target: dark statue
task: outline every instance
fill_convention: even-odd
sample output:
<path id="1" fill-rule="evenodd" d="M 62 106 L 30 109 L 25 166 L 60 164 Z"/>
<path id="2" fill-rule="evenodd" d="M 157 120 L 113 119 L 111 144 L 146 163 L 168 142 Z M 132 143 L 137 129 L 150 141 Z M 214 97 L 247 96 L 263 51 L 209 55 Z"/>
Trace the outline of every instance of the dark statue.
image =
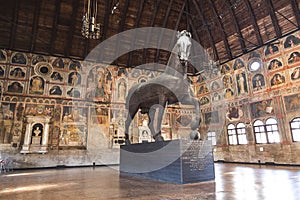
<path id="1" fill-rule="evenodd" d="M 200 120 L 200 105 L 198 99 L 195 98 L 190 86 L 187 76 L 187 67 L 189 60 L 191 45 L 191 34 L 185 30 L 181 32 L 178 32 L 177 37 L 178 39 L 170 57 L 165 72 L 155 78 L 145 82 L 134 85 L 129 91 L 126 100 L 126 109 L 129 111 L 125 125 L 125 143 L 130 145 L 129 134 L 129 127 L 132 120 L 139 110 L 142 114 L 148 114 L 149 122 L 148 126 L 155 141 L 162 141 L 164 140 L 161 134 L 161 124 L 166 106 L 172 104 L 179 103 L 187 105 L 194 105 L 196 117 L 191 124 L 192 133 L 195 135 L 196 130 L 199 126 Z"/>

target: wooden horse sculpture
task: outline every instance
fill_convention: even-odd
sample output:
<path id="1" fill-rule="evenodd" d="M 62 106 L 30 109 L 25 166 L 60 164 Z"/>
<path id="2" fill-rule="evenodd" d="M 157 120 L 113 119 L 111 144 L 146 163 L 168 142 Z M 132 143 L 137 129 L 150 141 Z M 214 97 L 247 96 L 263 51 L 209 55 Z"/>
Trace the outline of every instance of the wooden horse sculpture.
<path id="1" fill-rule="evenodd" d="M 134 85 L 129 91 L 126 100 L 126 106 L 128 113 L 125 125 L 125 143 L 130 145 L 129 134 L 129 127 L 133 118 L 139 110 L 143 114 L 148 114 L 149 122 L 148 126 L 155 141 L 163 141 L 163 137 L 161 135 L 161 125 L 165 109 L 166 106 L 172 104 L 179 103 L 187 105 L 194 105 L 196 116 L 194 120 L 191 124 L 191 129 L 195 131 L 198 127 L 200 122 L 200 110 L 199 101 L 193 95 L 186 75 L 188 60 L 190 54 L 191 42 L 191 34 L 185 30 L 181 32 L 178 32 L 177 37 L 178 39 L 176 44 L 169 59 L 168 64 L 164 73 L 148 81 Z"/>

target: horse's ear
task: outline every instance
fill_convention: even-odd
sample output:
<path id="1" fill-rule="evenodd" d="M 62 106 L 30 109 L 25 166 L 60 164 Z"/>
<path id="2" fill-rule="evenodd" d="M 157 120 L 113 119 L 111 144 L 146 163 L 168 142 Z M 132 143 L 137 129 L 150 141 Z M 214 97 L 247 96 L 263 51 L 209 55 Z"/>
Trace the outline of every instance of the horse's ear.
<path id="1" fill-rule="evenodd" d="M 192 37 L 192 36 L 190 32 L 187 32 L 187 34 L 191 39 Z"/>
<path id="2" fill-rule="evenodd" d="M 181 33 L 178 31 L 177 30 L 177 34 L 176 37 L 179 38 Z"/>

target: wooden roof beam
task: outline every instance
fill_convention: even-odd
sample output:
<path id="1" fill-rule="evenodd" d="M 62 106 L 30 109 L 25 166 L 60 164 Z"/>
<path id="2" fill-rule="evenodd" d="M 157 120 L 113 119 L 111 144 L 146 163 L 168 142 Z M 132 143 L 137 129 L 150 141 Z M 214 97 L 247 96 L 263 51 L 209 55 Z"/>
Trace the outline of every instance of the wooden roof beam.
<path id="1" fill-rule="evenodd" d="M 152 16 L 150 27 L 153 27 L 154 23 L 155 23 L 155 19 L 158 12 L 160 6 L 161 0 L 157 0 L 156 3 L 155 9 Z M 147 38 L 147 40 L 145 44 L 145 47 L 147 47 L 150 41 L 151 31 L 149 31 L 146 38 Z M 144 48 L 143 55 L 143 63 L 146 63 L 147 50 L 148 49 Z"/>
<path id="2" fill-rule="evenodd" d="M 73 36 L 75 31 L 75 23 L 77 21 L 73 19 L 76 19 L 76 16 L 78 12 L 79 5 L 79 1 L 77 0 L 73 0 L 72 6 L 73 5 L 71 20 L 71 23 L 69 27 L 68 36 L 64 51 L 66 56 L 69 57 L 70 55 L 70 51 L 72 47 Z"/>
<path id="3" fill-rule="evenodd" d="M 53 54 L 53 53 L 55 49 L 55 41 L 57 34 L 58 19 L 60 11 L 60 6 L 61 0 L 56 0 L 55 5 L 56 10 L 55 11 L 54 18 L 52 26 L 52 31 L 49 45 L 49 49 L 50 55 Z"/>
<path id="4" fill-rule="evenodd" d="M 126 16 L 128 10 L 129 4 L 129 0 L 126 0 L 125 3 L 124 7 L 122 11 L 121 20 L 119 24 L 118 33 L 121 33 L 124 29 L 125 24 Z M 117 38 L 115 50 L 115 54 L 114 58 L 118 60 L 117 55 L 119 55 L 119 50 L 120 40 L 118 36 Z"/>
<path id="5" fill-rule="evenodd" d="M 211 32 L 210 28 L 207 24 L 206 19 L 205 21 L 205 17 L 201 8 L 196 1 L 197 0 L 193 0 L 193 3 L 197 12 L 200 16 L 202 22 L 205 26 L 210 39 L 210 43 L 213 50 L 214 58 L 215 60 L 219 60 L 219 58 L 215 44 L 215 42 Z"/>
<path id="6" fill-rule="evenodd" d="M 261 35 L 259 31 L 259 29 L 256 18 L 253 11 L 252 7 L 249 1 L 250 0 L 244 0 L 245 3 L 248 9 L 249 13 L 254 29 L 257 41 L 258 41 L 258 45 L 254 45 L 256 46 L 260 45 L 259 46 L 263 45 L 263 41 Z"/>
<path id="7" fill-rule="evenodd" d="M 134 28 L 138 28 L 140 23 L 141 18 L 144 7 L 145 0 L 141 0 L 140 3 L 139 9 L 137 13 L 137 16 L 135 22 Z M 130 52 L 129 55 L 127 62 L 127 63 L 128 68 L 131 64 L 132 60 L 132 52 Z M 131 43 L 131 48 L 132 50 L 136 42 L 136 37 L 134 37 L 134 39 Z"/>
<path id="8" fill-rule="evenodd" d="M 165 15 L 162 27 L 165 28 L 168 20 L 171 9 L 172 3 L 173 5 L 173 0 L 170 0 L 169 2 L 167 11 Z M 160 48 L 159 48 L 162 41 L 162 36 L 163 38 L 164 31 L 162 30 L 160 35 L 159 37 L 158 46 L 157 44 L 158 49 L 156 49 L 155 63 L 157 63 L 159 58 L 160 50 Z"/>
<path id="9" fill-rule="evenodd" d="M 40 10 L 41 6 L 41 2 L 40 0 L 36 0 L 35 2 L 35 6 L 33 22 L 32 31 L 30 42 L 30 52 L 33 52 L 35 49 L 35 45 L 37 34 L 38 25 L 39 21 Z"/>
<path id="10" fill-rule="evenodd" d="M 230 47 L 228 42 L 227 35 L 224 29 L 224 27 L 219 17 L 217 17 L 217 21 L 218 25 L 220 28 L 223 34 L 223 39 L 225 46 L 226 52 L 229 59 L 232 59 L 232 55 Z M 217 9 L 215 4 L 213 0 L 210 0 L 211 5 L 213 9 L 214 14 L 215 16 L 219 16 L 218 12 L 217 14 Z"/>
<path id="11" fill-rule="evenodd" d="M 290 0 L 293 11 L 297 22 L 298 27 L 300 27 L 300 15 L 299 8 L 298 4 L 296 0 Z"/>
<path id="12" fill-rule="evenodd" d="M 18 13 L 19 7 L 18 0 L 14 0 L 14 5 L 13 3 L 14 9 L 14 11 L 12 13 L 12 21 L 11 30 L 11 34 L 9 42 L 9 48 L 12 49 L 13 49 L 15 40 L 16 31 L 18 18 L 18 15 L 19 11 Z"/>
<path id="13" fill-rule="evenodd" d="M 234 12 L 234 9 L 231 5 L 230 0 L 226 0 L 225 3 L 226 3 L 228 7 L 230 7 L 229 11 L 233 19 L 233 22 L 238 35 L 240 45 L 242 49 L 242 52 L 245 54 L 247 51 L 244 39 L 241 32 L 240 27 L 238 23 L 238 21 L 236 16 Z"/>
<path id="14" fill-rule="evenodd" d="M 278 38 L 282 36 L 282 32 L 279 25 L 275 12 L 274 7 L 271 0 L 267 0 L 265 1 L 267 9 L 269 12 L 272 22 L 273 25 L 275 30 L 276 36 L 277 38 L 278 36 Z"/>
<path id="15" fill-rule="evenodd" d="M 101 41 L 102 41 L 106 40 L 107 36 L 107 31 L 109 23 L 109 18 L 111 13 L 112 5 L 112 1 L 110 0 L 106 0 L 106 6 L 104 18 L 103 22 L 103 26 L 102 31 L 100 27 L 101 34 Z M 88 50 L 89 40 L 86 39 L 85 42 L 86 46 L 85 57 L 88 53 Z M 103 60 L 105 51 L 102 51 L 100 58 L 100 60 Z"/>

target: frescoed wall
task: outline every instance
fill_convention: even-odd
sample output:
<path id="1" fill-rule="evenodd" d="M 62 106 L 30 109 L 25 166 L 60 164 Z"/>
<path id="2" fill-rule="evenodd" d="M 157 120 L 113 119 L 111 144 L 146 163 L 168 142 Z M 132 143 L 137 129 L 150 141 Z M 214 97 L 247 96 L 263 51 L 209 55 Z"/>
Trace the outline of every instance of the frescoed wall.
<path id="1" fill-rule="evenodd" d="M 50 117 L 47 152 L 40 157 L 30 153 L 30 145 L 28 150 L 32 166 L 25 164 L 18 167 L 24 167 L 90 164 L 94 162 L 98 163 L 113 164 L 118 163 L 119 146 L 124 143 L 124 124 L 126 117 L 125 101 L 128 91 L 134 84 L 147 81 L 161 73 L 148 70 L 125 68 L 97 63 L 92 63 L 56 57 L 31 54 L 6 50 L 0 50 L 0 85 L 1 91 L 0 134 L 0 147 L 6 154 L 15 156 L 22 163 L 25 159 L 20 151 L 24 143 L 27 127 L 31 122 L 25 121 L 31 117 Z M 221 64 L 218 69 L 205 71 L 191 78 L 191 86 L 195 95 L 199 100 L 201 108 L 201 123 L 199 127 L 201 134 L 201 139 L 206 139 L 207 132 L 215 132 L 217 142 L 215 156 L 216 160 L 255 162 L 265 156 L 266 160 L 271 160 L 283 163 L 300 163 L 300 157 L 294 155 L 286 159 L 279 155 L 280 148 L 299 149 L 299 142 L 293 142 L 289 122 L 296 117 L 300 117 L 300 103 L 299 99 L 300 89 L 300 32 L 297 32 L 226 63 Z M 194 116 L 193 107 L 185 107 L 169 106 L 166 110 L 163 122 L 163 136 L 167 139 L 176 139 L 188 135 L 187 128 Z M 256 147 L 263 146 L 256 144 L 253 125 L 256 120 L 266 121 L 270 116 L 278 120 L 281 144 L 266 144 L 279 149 L 269 154 L 256 151 Z M 230 145 L 227 133 L 227 125 L 232 124 L 236 125 L 243 122 L 246 128 L 248 143 L 243 145 Z M 130 131 L 133 143 L 143 141 L 146 137 L 148 118 L 139 113 L 133 121 Z M 258 58 L 263 61 L 262 67 L 256 71 L 250 71 L 249 64 L 252 60 Z M 44 157 L 49 161 L 43 164 L 40 159 Z M 42 126 L 44 132 L 46 126 L 41 121 Z M 246 152 L 242 157 L 240 149 Z"/>

